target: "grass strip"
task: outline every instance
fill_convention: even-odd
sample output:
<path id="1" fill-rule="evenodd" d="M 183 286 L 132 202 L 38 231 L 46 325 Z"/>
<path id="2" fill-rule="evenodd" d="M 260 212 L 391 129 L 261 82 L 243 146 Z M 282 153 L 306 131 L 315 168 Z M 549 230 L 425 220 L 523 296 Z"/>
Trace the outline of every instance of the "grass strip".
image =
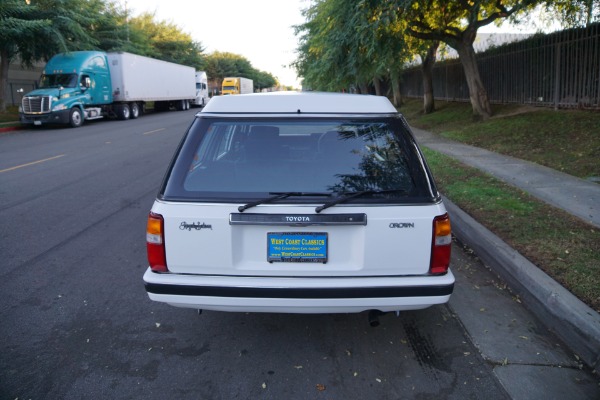
<path id="1" fill-rule="evenodd" d="M 19 121 L 18 108 L 17 106 L 8 106 L 6 111 L 1 113 L 0 114 L 0 123 L 13 122 L 18 122 Z M 8 125 L 11 126 L 13 125 Z"/>
<path id="2" fill-rule="evenodd" d="M 528 194 L 476 169 L 465 165 L 449 157 L 427 148 L 422 149 L 435 178 L 439 190 L 453 202 L 523 255 L 596 311 L 600 312 L 600 233 L 593 227 L 563 211 L 548 205 L 534 198 Z"/>
<path id="3" fill-rule="evenodd" d="M 495 152 L 534 162 L 571 175 L 600 182 L 600 164 L 597 159 L 600 152 L 600 112 L 579 110 L 559 110 L 519 105 L 493 105 L 494 117 L 484 121 L 477 121 L 473 119 L 470 103 L 436 101 L 436 112 L 426 115 L 422 113 L 422 100 L 408 99 L 400 109 L 411 125 L 437 133 L 444 137 Z"/>

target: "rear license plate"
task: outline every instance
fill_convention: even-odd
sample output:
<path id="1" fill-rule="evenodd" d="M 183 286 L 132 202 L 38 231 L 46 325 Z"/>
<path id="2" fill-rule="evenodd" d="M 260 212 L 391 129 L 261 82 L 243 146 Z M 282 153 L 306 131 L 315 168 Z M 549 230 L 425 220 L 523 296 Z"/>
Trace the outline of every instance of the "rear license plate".
<path id="1" fill-rule="evenodd" d="M 324 232 L 309 233 L 303 232 L 271 232 L 267 234 L 267 260 L 270 262 L 306 262 L 327 263 L 328 234 Z"/>

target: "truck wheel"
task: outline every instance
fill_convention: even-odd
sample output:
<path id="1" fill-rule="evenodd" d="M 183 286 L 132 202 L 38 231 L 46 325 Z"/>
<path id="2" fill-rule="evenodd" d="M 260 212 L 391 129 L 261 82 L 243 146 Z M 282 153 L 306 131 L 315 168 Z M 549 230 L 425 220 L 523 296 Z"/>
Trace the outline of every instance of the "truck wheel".
<path id="1" fill-rule="evenodd" d="M 125 120 L 129 119 L 131 114 L 129 105 L 127 104 L 120 104 L 118 108 L 118 118 L 121 120 Z"/>
<path id="2" fill-rule="evenodd" d="M 138 118 L 140 115 L 140 111 L 139 104 L 135 102 L 133 103 L 131 103 L 131 118 L 134 119 Z"/>
<path id="3" fill-rule="evenodd" d="M 69 123 L 71 127 L 75 128 L 80 127 L 83 123 L 83 119 L 81 110 L 77 107 L 73 107 L 70 112 L 69 119 Z"/>

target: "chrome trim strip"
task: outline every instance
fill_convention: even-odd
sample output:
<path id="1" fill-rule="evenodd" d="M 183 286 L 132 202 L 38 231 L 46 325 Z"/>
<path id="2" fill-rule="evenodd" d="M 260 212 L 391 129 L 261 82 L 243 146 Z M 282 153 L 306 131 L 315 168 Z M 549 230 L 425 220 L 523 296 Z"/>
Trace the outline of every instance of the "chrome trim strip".
<path id="1" fill-rule="evenodd" d="M 318 225 L 322 226 L 327 225 L 358 225 L 367 226 L 367 215 L 363 213 L 349 214 L 272 214 L 250 213 L 231 213 L 229 219 L 229 225 L 257 225 L 280 226 L 307 226 Z"/>

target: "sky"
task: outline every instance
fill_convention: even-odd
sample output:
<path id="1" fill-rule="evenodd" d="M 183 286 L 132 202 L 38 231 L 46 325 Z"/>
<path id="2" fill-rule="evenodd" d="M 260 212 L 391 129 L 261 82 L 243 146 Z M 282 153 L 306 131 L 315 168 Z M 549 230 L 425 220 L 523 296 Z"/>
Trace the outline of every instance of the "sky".
<path id="1" fill-rule="evenodd" d="M 293 26 L 305 23 L 301 11 L 309 6 L 310 0 L 119 0 L 122 6 L 127 6 L 133 16 L 146 12 L 154 13 L 156 20 L 174 23 L 184 32 L 190 34 L 194 40 L 201 43 L 207 55 L 215 51 L 233 53 L 245 57 L 256 69 L 270 73 L 286 86 L 300 87 L 300 83 L 293 68 L 288 66 L 296 59 L 297 38 L 294 34 Z"/>

